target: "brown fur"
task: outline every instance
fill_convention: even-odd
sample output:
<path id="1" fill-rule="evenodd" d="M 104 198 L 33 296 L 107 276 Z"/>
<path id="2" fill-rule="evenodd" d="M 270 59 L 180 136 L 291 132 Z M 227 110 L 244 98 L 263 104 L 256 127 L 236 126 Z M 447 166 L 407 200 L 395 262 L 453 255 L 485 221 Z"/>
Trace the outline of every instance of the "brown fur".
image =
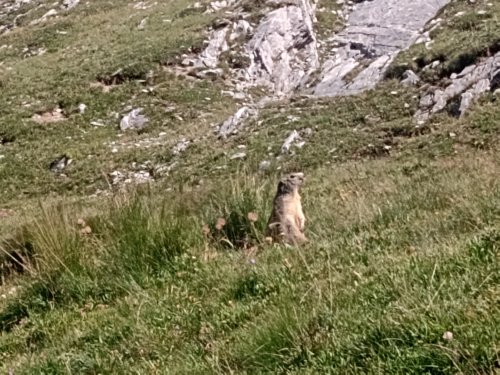
<path id="1" fill-rule="evenodd" d="M 305 217 L 302 208 L 299 190 L 304 180 L 304 173 L 293 173 L 286 176 L 280 180 L 276 194 L 273 203 L 273 209 L 268 222 L 266 236 L 271 237 L 274 242 L 284 242 L 291 245 L 298 245 L 308 241 L 304 234 Z"/>

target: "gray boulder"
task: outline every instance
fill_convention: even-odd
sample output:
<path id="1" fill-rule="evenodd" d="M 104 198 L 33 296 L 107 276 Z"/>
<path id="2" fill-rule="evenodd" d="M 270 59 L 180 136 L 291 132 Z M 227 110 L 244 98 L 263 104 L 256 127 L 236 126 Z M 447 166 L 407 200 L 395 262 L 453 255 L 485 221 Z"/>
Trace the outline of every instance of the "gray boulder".
<path id="1" fill-rule="evenodd" d="M 444 110 L 450 100 L 461 95 L 461 100 L 459 110 L 459 115 L 462 116 L 478 96 L 489 90 L 494 90 L 498 74 L 500 70 L 500 51 L 495 55 L 485 59 L 476 64 L 471 65 L 465 68 L 458 74 L 453 74 L 451 78 L 451 83 L 443 90 L 439 88 L 431 88 L 430 92 L 423 96 L 420 101 L 419 108 L 414 117 L 418 121 L 425 121 L 432 115 Z"/>
<path id="2" fill-rule="evenodd" d="M 149 121 L 149 119 L 145 116 L 140 114 L 144 108 L 136 108 L 129 113 L 123 117 L 120 123 L 120 129 L 123 131 L 134 129 L 139 130 L 144 128 Z"/>
<path id="3" fill-rule="evenodd" d="M 375 87 L 378 82 L 383 79 L 385 72 L 396 55 L 402 50 L 412 45 L 422 34 L 422 30 L 428 21 L 432 19 L 450 0 L 375 0 L 359 2 L 348 16 L 348 25 L 343 31 L 333 37 L 333 41 L 339 46 L 337 50 L 333 51 L 332 56 L 323 66 L 320 81 L 313 91 L 315 96 L 332 96 L 357 94 L 361 92 Z M 344 79 L 362 61 L 368 63 L 366 68 L 362 70 L 349 82 Z"/>
<path id="4" fill-rule="evenodd" d="M 417 85 L 420 80 L 419 76 L 411 70 L 406 70 L 403 75 L 403 79 L 401 81 L 402 84 L 408 86 L 412 86 Z"/>
<path id="5" fill-rule="evenodd" d="M 256 110 L 248 106 L 244 106 L 238 110 L 235 114 L 226 120 L 220 127 L 218 133 L 219 137 L 226 138 L 231 135 L 236 133 L 243 127 L 247 120 L 251 118 L 256 116 L 257 112 Z"/>
<path id="6" fill-rule="evenodd" d="M 288 95 L 307 81 L 311 73 L 319 67 L 319 58 L 313 24 L 315 4 L 307 0 L 293 2 L 279 1 L 276 5 L 281 7 L 268 13 L 257 27 L 252 38 L 245 46 L 245 50 L 250 59 L 250 65 L 244 74 L 248 86 L 266 86 L 275 96 Z"/>

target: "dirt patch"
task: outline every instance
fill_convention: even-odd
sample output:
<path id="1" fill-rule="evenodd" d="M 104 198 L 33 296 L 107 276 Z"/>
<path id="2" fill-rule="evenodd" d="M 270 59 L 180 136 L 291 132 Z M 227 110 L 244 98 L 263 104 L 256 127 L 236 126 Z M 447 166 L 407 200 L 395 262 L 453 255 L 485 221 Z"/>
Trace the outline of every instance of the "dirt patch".
<path id="1" fill-rule="evenodd" d="M 1 209 L 0 207 L 0 220 L 3 219 L 13 216 L 16 213 L 13 210 L 9 209 Z"/>
<path id="2" fill-rule="evenodd" d="M 64 111 L 60 108 L 58 107 L 54 109 L 53 110 L 41 113 L 38 113 L 32 116 L 32 120 L 36 123 L 41 125 L 60 122 L 66 120 L 67 118 L 63 112 Z"/>
<path id="3" fill-rule="evenodd" d="M 102 74 L 97 77 L 97 81 L 104 85 L 109 86 L 119 85 L 131 81 L 145 81 L 147 78 L 147 72 L 133 67 L 129 67 L 128 69 L 120 69 L 112 73 L 108 73 Z"/>
<path id="4" fill-rule="evenodd" d="M 118 86 L 116 85 L 107 85 L 101 82 L 97 81 L 95 82 L 91 82 L 90 84 L 90 88 L 94 89 L 98 89 L 102 90 L 103 93 L 108 93 L 114 88 Z"/>

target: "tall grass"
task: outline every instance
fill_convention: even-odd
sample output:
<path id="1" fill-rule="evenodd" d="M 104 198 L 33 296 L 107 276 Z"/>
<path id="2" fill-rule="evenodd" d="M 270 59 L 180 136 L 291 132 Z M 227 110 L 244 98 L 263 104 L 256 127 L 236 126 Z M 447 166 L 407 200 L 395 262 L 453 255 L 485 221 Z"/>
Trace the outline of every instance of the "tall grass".
<path id="1" fill-rule="evenodd" d="M 79 214 L 68 208 L 44 209 L 42 217 L 26 229 L 33 250 L 19 290 L 2 305 L 0 346 L 6 362 L 23 372 L 74 373 L 264 373 L 421 374 L 493 374 L 498 360 L 498 263 L 499 193 L 495 157 L 482 151 L 481 159 L 465 158 L 431 161 L 410 174 L 397 162 L 373 161 L 367 166 L 329 168 L 310 172 L 302 194 L 311 242 L 302 248 L 270 247 L 261 239 L 275 190 L 276 180 L 242 173 L 229 182 L 216 183 L 202 192 L 183 193 L 177 200 L 151 192 L 113 198 L 96 215 L 82 218 L 91 229 L 82 233 Z M 219 218 L 225 218 L 225 224 L 216 228 Z M 22 353 L 34 352 L 32 361 Z M 452 332 L 453 339 L 446 338 L 443 333 Z M 205 257 L 207 250 L 215 256 Z"/>
<path id="2" fill-rule="evenodd" d="M 208 236 L 216 241 L 220 245 L 225 245 L 231 248 L 243 248 L 263 243 L 263 236 L 271 208 L 273 196 L 275 192 L 274 180 L 262 179 L 240 172 L 237 176 L 232 178 L 224 184 L 218 184 L 217 189 L 212 191 L 207 200 L 202 215 L 203 219 L 210 230 Z"/>
<path id="3" fill-rule="evenodd" d="M 74 303 L 81 305 L 86 302 L 107 303 L 115 298 L 132 290 L 137 287 L 147 287 L 154 280 L 171 271 L 176 258 L 189 250 L 198 246 L 201 239 L 201 233 L 193 228 L 195 223 L 186 216 L 176 215 L 176 210 L 180 209 L 178 202 L 167 202 L 160 199 L 153 201 L 144 196 L 134 196 L 128 198 L 120 197 L 109 202 L 99 215 L 84 220 L 68 207 L 41 207 L 41 215 L 25 228 L 25 238 L 30 248 L 30 255 L 23 258 L 24 283 L 19 296 L 0 313 L 0 325 L 5 329 L 9 329 L 32 310 L 37 311 L 49 309 L 56 306 Z M 84 232 L 80 224 L 83 220 L 88 229 Z"/>

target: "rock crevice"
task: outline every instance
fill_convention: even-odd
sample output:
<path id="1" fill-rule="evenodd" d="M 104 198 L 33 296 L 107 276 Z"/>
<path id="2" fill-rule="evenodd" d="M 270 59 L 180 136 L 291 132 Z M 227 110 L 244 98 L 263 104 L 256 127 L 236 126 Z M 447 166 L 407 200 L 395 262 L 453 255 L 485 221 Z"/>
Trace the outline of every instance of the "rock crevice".
<path id="1" fill-rule="evenodd" d="M 421 98 L 419 108 L 415 115 L 415 119 L 420 122 L 424 122 L 433 114 L 443 111 L 452 99 L 457 98 L 460 102 L 457 115 L 462 116 L 471 105 L 476 98 L 487 91 L 492 91 L 496 89 L 496 83 L 500 76 L 500 51 L 495 55 L 485 59 L 473 65 L 466 67 L 463 71 L 456 75 L 450 77 L 451 83 L 443 89 L 435 87 L 431 88 L 428 93 Z"/>
<path id="2" fill-rule="evenodd" d="M 333 41 L 338 47 L 323 66 L 320 81 L 313 90 L 313 94 L 317 96 L 333 96 L 357 94 L 363 91 L 374 88 L 378 82 L 382 80 L 387 69 L 395 57 L 400 51 L 409 47 L 420 37 L 423 28 L 450 0 L 375 0 L 361 2 L 353 6 L 348 18 L 348 23 L 345 29 L 333 37 Z M 368 58 L 368 66 L 360 72 L 350 81 L 345 80 L 346 75 L 359 65 L 362 60 L 366 63 Z"/>

